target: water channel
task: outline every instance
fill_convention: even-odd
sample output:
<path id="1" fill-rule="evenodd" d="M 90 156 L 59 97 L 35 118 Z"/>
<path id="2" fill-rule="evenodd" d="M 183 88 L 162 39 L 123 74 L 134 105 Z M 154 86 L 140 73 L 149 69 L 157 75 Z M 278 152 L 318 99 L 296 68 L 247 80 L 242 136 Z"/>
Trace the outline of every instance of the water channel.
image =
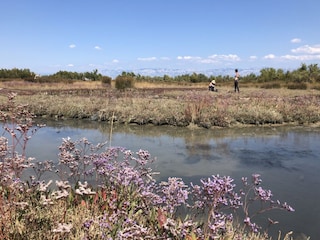
<path id="1" fill-rule="evenodd" d="M 108 141 L 110 146 L 121 146 L 134 151 L 141 149 L 149 151 L 156 160 L 153 169 L 160 172 L 160 180 L 165 180 L 169 177 L 181 177 L 187 183 L 191 182 L 198 183 L 200 178 L 218 174 L 222 176 L 227 175 L 232 177 L 240 189 L 241 177 L 250 177 L 254 172 L 261 175 L 264 188 L 271 189 L 275 199 L 288 203 L 295 208 L 295 212 L 291 213 L 277 210 L 272 213 L 271 217 L 280 222 L 269 230 L 275 237 L 280 229 L 284 232 L 294 231 L 298 233 L 303 233 L 314 239 L 319 239 L 320 233 L 320 128 L 297 126 L 299 127 L 255 127 L 231 129 L 216 129 L 212 130 L 179 128 L 167 126 L 123 126 L 115 125 L 112 130 L 112 138 L 110 138 L 110 126 L 104 122 L 79 121 L 57 121 L 55 122 L 47 122 L 47 127 L 40 129 L 31 139 L 28 146 L 28 154 L 34 157 L 38 160 L 57 159 L 58 149 L 62 139 L 68 137 L 75 140 L 85 137 L 91 142 L 96 143 Z"/>

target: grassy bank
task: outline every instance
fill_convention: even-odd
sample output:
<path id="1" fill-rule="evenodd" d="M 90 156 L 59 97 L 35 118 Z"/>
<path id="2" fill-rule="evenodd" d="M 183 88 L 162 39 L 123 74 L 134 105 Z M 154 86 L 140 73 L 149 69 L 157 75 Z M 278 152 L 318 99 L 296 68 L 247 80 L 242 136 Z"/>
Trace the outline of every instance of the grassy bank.
<path id="1" fill-rule="evenodd" d="M 18 93 L 16 100 L 19 103 L 28 104 L 31 111 L 39 117 L 89 119 L 99 121 L 113 121 L 122 124 L 144 124 L 186 126 L 197 126 L 206 128 L 217 127 L 229 127 L 247 125 L 284 124 L 318 124 L 320 120 L 320 91 L 312 89 L 302 90 L 252 88 L 246 87 L 241 88 L 240 94 L 233 93 L 232 86 L 221 86 L 218 92 L 209 92 L 205 84 L 180 86 L 174 85 L 154 85 L 141 83 L 134 89 L 119 91 L 112 86 L 104 86 L 100 83 L 76 82 L 71 84 L 20 84 L 7 83 L 2 89 L 1 100 L 6 98 L 4 90 L 9 91 L 14 91 Z"/>

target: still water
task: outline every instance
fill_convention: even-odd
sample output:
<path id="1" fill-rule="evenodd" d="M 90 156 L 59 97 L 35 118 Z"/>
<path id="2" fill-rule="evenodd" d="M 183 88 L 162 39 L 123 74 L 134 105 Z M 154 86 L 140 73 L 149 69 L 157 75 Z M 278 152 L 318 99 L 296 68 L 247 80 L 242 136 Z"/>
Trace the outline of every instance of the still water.
<path id="1" fill-rule="evenodd" d="M 153 169 L 160 172 L 160 180 L 164 180 L 170 177 L 181 177 L 186 182 L 198 183 L 199 179 L 213 175 L 227 175 L 232 177 L 239 188 L 241 187 L 240 180 L 243 175 L 249 178 L 254 172 L 261 175 L 264 188 L 271 189 L 275 200 L 279 199 L 282 203 L 286 201 L 297 210 L 292 213 L 277 210 L 272 212 L 271 218 L 280 222 L 269 230 L 272 235 L 277 236 L 279 229 L 285 233 L 291 230 L 311 236 L 311 239 L 320 239 L 320 128 L 298 127 L 262 127 L 231 129 L 222 129 L 212 130 L 200 129 L 194 130 L 165 126 L 158 127 L 150 126 L 114 126 L 110 136 L 110 126 L 105 123 L 80 121 L 58 121 L 47 123 L 47 127 L 40 129 L 30 141 L 28 147 L 28 155 L 35 157 L 39 161 L 48 159 L 52 160 L 57 159 L 58 149 L 62 139 L 68 137 L 75 140 L 85 137 L 92 143 L 107 142 L 111 146 L 121 146 L 136 152 L 140 149 L 149 151 L 152 156 L 157 158 Z"/>

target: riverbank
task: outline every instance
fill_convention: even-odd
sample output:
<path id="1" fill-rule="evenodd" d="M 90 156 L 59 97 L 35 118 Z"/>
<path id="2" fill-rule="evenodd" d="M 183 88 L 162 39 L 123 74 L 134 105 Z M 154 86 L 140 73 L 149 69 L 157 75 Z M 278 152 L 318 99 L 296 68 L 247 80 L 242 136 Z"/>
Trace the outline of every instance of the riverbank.
<path id="1" fill-rule="evenodd" d="M 232 87 L 220 87 L 218 92 L 209 92 L 206 86 L 197 85 L 191 86 L 163 86 L 159 85 L 138 87 L 124 91 L 115 90 L 112 86 L 105 86 L 95 83 L 80 83 L 60 85 L 40 84 L 34 84 L 23 88 L 13 84 L 2 87 L 0 91 L 0 98 L 2 103 L 8 92 L 17 92 L 16 103 L 27 104 L 31 111 L 38 117 L 60 119 L 89 119 L 93 121 L 103 121 L 121 124 L 138 124 L 169 125 L 185 127 L 199 127 L 203 128 L 226 127 L 236 127 L 256 125 L 298 125 L 305 124 L 318 126 L 320 122 L 320 91 L 310 90 L 267 89 L 242 87 L 240 94 L 232 92 Z"/>

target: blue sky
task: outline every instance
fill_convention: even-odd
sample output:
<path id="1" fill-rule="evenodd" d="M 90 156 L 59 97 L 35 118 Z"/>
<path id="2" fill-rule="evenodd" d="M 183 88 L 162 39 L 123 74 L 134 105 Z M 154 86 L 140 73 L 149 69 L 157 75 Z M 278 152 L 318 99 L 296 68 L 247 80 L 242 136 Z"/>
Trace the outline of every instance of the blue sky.
<path id="1" fill-rule="evenodd" d="M 27 68 L 36 73 L 54 73 L 61 70 L 82 72 L 87 71 L 109 69 L 118 69 L 129 70 L 145 68 L 158 68 L 181 69 L 197 71 L 209 69 L 230 68 L 261 68 L 268 67 L 290 69 L 298 68 L 302 63 L 320 65 L 320 13 L 320 0 L 242 0 L 132 0 L 7 0 L 1 2 L 0 27 L 1 31 L 0 44 L 0 68 Z"/>

